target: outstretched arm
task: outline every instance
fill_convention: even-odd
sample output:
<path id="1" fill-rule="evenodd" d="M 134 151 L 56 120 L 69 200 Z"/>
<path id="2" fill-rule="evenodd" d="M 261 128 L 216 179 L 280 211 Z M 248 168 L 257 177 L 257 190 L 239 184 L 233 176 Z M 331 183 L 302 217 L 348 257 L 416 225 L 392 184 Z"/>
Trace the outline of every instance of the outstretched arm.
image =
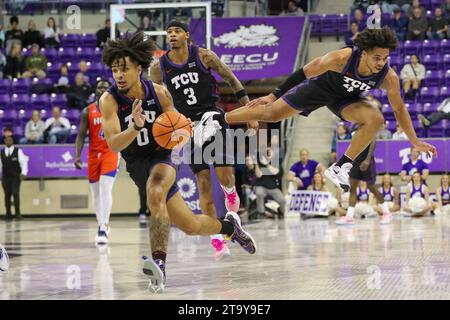
<path id="1" fill-rule="evenodd" d="M 76 153 L 75 160 L 74 164 L 77 169 L 82 169 L 81 157 L 81 153 L 83 149 L 85 141 L 85 137 L 88 129 L 88 123 L 89 111 L 88 107 L 87 107 L 83 109 L 80 120 L 78 132 L 76 139 L 75 145 L 76 147 Z"/>
<path id="2" fill-rule="evenodd" d="M 390 69 L 385 79 L 382 84 L 381 88 L 387 91 L 388 98 L 394 112 L 395 117 L 400 126 L 401 126 L 408 137 L 409 141 L 415 146 L 418 151 L 425 152 L 431 154 L 436 157 L 437 156 L 437 152 L 435 147 L 425 142 L 419 140 L 414 129 L 409 113 L 405 106 L 402 98 L 400 92 L 400 82 L 398 76 L 394 70 Z"/>
<path id="3" fill-rule="evenodd" d="M 243 86 L 228 66 L 220 60 L 218 56 L 212 51 L 207 49 L 200 48 L 199 51 L 201 62 L 208 68 L 210 68 L 216 72 L 222 77 L 224 81 L 228 83 L 239 100 L 242 105 L 246 105 L 249 101 L 248 95 L 246 94 Z"/>

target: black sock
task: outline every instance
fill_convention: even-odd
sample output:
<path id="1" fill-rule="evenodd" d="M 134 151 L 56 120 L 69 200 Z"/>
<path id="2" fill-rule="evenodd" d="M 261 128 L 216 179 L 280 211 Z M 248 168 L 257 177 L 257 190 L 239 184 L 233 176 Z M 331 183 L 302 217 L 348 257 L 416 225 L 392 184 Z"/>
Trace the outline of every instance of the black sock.
<path id="1" fill-rule="evenodd" d="M 338 161 L 336 164 L 337 166 L 341 167 L 343 164 L 348 163 L 352 163 L 353 161 L 353 160 L 349 158 L 349 157 L 344 154 Z"/>
<path id="2" fill-rule="evenodd" d="M 219 220 L 219 221 L 221 224 L 221 229 L 219 233 L 222 234 L 224 234 L 230 236 L 234 233 L 234 226 L 231 222 L 224 220 Z"/>
<path id="3" fill-rule="evenodd" d="M 166 262 L 166 258 L 167 254 L 165 252 L 161 251 L 154 251 L 153 253 L 152 251 L 152 256 L 153 260 L 157 260 L 157 259 L 161 260 L 165 263 Z"/>

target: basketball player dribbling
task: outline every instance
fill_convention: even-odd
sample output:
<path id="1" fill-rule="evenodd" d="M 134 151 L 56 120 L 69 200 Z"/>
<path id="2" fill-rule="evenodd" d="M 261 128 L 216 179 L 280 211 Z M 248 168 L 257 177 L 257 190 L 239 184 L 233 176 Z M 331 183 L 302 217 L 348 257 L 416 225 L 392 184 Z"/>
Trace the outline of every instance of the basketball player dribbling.
<path id="1" fill-rule="evenodd" d="M 228 212 L 223 221 L 204 214 L 196 215 L 189 209 L 181 196 L 176 184 L 176 169 L 171 160 L 171 151 L 160 147 L 151 134 L 153 123 L 158 116 L 164 112 L 172 111 L 176 112 L 171 96 L 166 88 L 141 78 L 143 73 L 150 65 L 155 47 L 151 40 L 144 40 L 144 32 L 138 32 L 120 39 L 109 41 L 105 47 L 102 59 L 105 64 L 111 68 L 115 83 L 100 99 L 100 108 L 103 119 L 102 125 L 108 145 L 113 152 L 120 152 L 126 163 L 127 170 L 138 188 L 146 190 L 148 205 L 151 212 L 150 223 L 150 240 L 152 256 L 144 259 L 143 272 L 149 276 L 151 289 L 155 292 L 163 292 L 165 284 L 165 264 L 171 222 L 188 235 L 204 235 L 223 234 L 243 247 L 248 253 L 253 254 L 257 251 L 253 238 L 241 227 L 239 216 L 233 212 Z"/>
<path id="2" fill-rule="evenodd" d="M 195 122 L 201 120 L 203 114 L 209 111 L 220 111 L 215 104 L 219 99 L 216 81 L 210 70 L 215 70 L 230 86 L 242 105 L 246 105 L 249 101 L 248 96 L 242 85 L 229 68 L 212 51 L 189 44 L 189 31 L 187 25 L 178 21 L 172 21 L 166 26 L 167 38 L 171 49 L 151 66 L 151 78 L 154 83 L 166 86 L 174 100 L 175 105 L 178 111 Z M 227 132 L 228 126 L 224 126 L 216 133 L 221 137 L 203 144 L 201 148 L 196 148 L 192 138 L 190 149 L 191 153 L 189 163 L 193 172 L 196 176 L 198 184 L 201 211 L 213 217 L 217 217 L 213 197 L 213 186 L 208 162 L 212 162 L 215 169 L 215 173 L 225 195 L 225 204 L 227 211 L 238 212 L 240 204 L 240 200 L 236 190 L 233 169 L 234 158 L 233 154 L 227 154 L 227 150 L 234 151 L 227 138 Z M 215 255 L 216 261 L 231 254 L 222 235 L 212 235 L 211 243 L 216 250 Z M 209 159 L 204 153 L 205 148 L 214 143 L 217 149 L 225 152 L 215 151 L 214 159 Z M 252 121 L 247 125 L 253 129 L 257 129 L 258 121 Z M 201 159 L 196 158 L 196 154 L 201 154 Z"/>
<path id="3" fill-rule="evenodd" d="M 238 122 L 254 120 L 269 122 L 277 122 L 293 116 L 299 113 L 304 116 L 324 106 L 344 120 L 354 123 L 359 124 L 359 128 L 353 137 L 350 145 L 342 157 L 325 171 L 325 175 L 338 187 L 346 191 L 350 189 L 349 172 L 354 165 L 358 165 L 355 160 L 360 153 L 369 145 L 383 125 L 384 119 L 382 114 L 365 96 L 370 89 L 381 88 L 386 91 L 397 121 L 404 130 L 413 146 L 422 152 L 437 156 L 436 147 L 418 139 L 409 114 L 401 97 L 399 78 L 395 71 L 388 64 L 389 51 L 397 48 L 397 39 L 395 33 L 387 27 L 380 29 L 367 29 L 357 34 L 354 40 L 355 46 L 333 51 L 323 56 L 313 60 L 287 78 L 285 82 L 268 95 L 254 100 L 245 106 L 224 114 L 213 112 L 206 113 L 202 119 L 201 125 L 197 126 L 193 136 L 201 137 L 196 143 L 201 146 L 219 127 Z"/>
<path id="4" fill-rule="evenodd" d="M 82 111 L 80 121 L 79 128 L 76 140 L 76 148 L 75 167 L 82 170 L 81 156 L 87 131 L 89 131 L 88 171 L 88 175 L 93 202 L 98 224 L 98 230 L 96 240 L 96 245 L 104 245 L 108 243 L 109 226 L 109 222 L 112 205 L 112 192 L 113 186 L 118 170 L 120 158 L 119 154 L 110 150 L 106 142 L 102 128 L 101 121 L 101 114 L 98 105 L 98 101 L 103 93 L 107 91 L 111 84 L 106 80 L 98 80 L 96 87 L 96 101 L 92 103 Z"/>

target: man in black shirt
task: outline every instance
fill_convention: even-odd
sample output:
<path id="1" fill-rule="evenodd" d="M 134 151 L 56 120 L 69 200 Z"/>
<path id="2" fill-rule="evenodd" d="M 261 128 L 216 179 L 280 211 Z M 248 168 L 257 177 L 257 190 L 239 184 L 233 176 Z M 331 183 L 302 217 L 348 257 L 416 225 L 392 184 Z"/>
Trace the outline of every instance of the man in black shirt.
<path id="1" fill-rule="evenodd" d="M 25 48 L 30 47 L 34 44 L 38 44 L 40 46 L 38 47 L 43 47 L 44 43 L 43 42 L 43 38 L 39 30 L 37 30 L 35 22 L 31 19 L 28 23 L 28 30 L 24 33 L 23 42 L 23 47 Z"/>
<path id="2" fill-rule="evenodd" d="M 286 201 L 282 192 L 278 187 L 279 183 L 278 178 L 279 168 L 279 164 L 273 162 L 273 153 L 270 147 L 267 150 L 267 155 L 260 154 L 257 160 L 253 158 L 253 165 L 248 165 L 249 170 L 256 176 L 256 180 L 254 183 L 257 200 L 257 207 L 258 215 L 265 215 L 265 198 L 268 196 L 272 197 L 274 201 L 280 205 L 279 211 L 281 215 L 281 219 L 284 216 Z"/>
<path id="3" fill-rule="evenodd" d="M 103 48 L 110 37 L 110 30 L 111 26 L 110 24 L 110 20 L 109 18 L 105 20 L 105 26 L 104 28 L 97 31 L 96 34 L 97 43 L 96 46 L 100 48 Z M 120 33 L 118 29 L 116 28 L 115 34 L 116 32 L 116 38 L 120 37 Z"/>
<path id="4" fill-rule="evenodd" d="M 10 19 L 10 30 L 6 31 L 5 36 L 5 44 L 6 52 L 8 53 L 14 43 L 18 43 L 22 45 L 23 34 L 22 30 L 18 28 L 19 21 L 17 16 L 12 16 Z"/>
<path id="5" fill-rule="evenodd" d="M 429 22 L 428 31 L 427 33 L 428 39 L 433 39 L 440 40 L 445 38 L 448 30 L 447 23 L 447 19 L 443 16 L 441 7 L 440 9 L 438 6 L 435 10 L 435 17 Z"/>
<path id="6" fill-rule="evenodd" d="M 28 172 L 28 163 L 26 158 L 21 149 L 15 147 L 13 137 L 8 135 L 4 140 L 6 147 L 0 152 L 2 175 L 2 186 L 4 190 L 5 197 L 6 219 L 12 219 L 11 210 L 11 195 L 14 199 L 15 213 L 15 217 L 19 219 L 21 218 L 20 207 L 20 186 L 21 182 Z"/>

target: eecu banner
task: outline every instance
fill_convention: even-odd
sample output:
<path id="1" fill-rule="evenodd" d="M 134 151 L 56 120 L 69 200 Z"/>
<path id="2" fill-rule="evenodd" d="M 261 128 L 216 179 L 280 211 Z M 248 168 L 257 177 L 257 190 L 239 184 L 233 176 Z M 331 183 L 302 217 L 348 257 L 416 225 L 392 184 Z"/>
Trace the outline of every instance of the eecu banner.
<path id="1" fill-rule="evenodd" d="M 304 214 L 311 215 L 328 216 L 329 209 L 328 208 L 328 201 L 332 198 L 332 194 L 330 192 L 312 191 L 297 190 L 291 193 L 291 199 L 289 207 L 289 212 L 294 213 Z"/>
<path id="2" fill-rule="evenodd" d="M 300 41 L 303 33 L 305 22 L 305 17 L 249 17 L 245 18 L 212 18 L 212 38 L 211 49 L 217 54 L 220 59 L 230 67 L 239 80 L 248 80 L 277 77 L 291 74 L 294 70 Z M 205 31 L 205 23 L 197 19 L 192 19 L 190 25 L 191 37 L 195 44 L 204 47 Z"/>

